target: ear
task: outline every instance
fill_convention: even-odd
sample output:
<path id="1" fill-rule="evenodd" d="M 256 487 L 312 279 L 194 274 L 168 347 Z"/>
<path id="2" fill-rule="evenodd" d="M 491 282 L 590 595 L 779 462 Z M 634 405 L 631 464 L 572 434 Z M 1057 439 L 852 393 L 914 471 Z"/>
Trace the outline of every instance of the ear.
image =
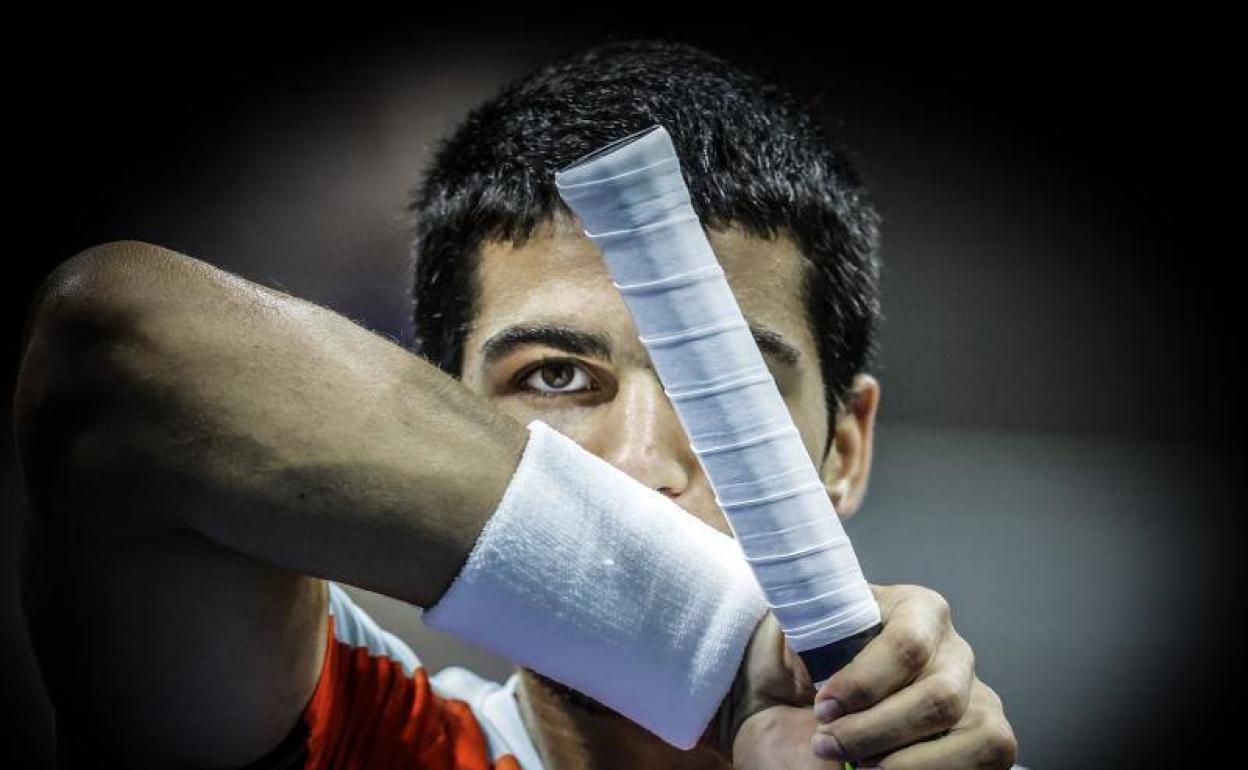
<path id="1" fill-rule="evenodd" d="M 843 519 L 855 514 L 865 496 L 871 466 L 874 426 L 880 398 L 880 386 L 877 380 L 869 374 L 858 374 L 844 404 L 838 411 L 834 425 L 834 435 L 827 455 L 823 460 L 819 471 L 837 512 Z"/>

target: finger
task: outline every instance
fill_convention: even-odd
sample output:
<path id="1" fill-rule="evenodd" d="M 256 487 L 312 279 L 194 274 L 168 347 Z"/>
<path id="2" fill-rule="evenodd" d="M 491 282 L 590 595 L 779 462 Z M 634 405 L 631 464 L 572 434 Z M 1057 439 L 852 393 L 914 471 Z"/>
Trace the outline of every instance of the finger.
<path id="1" fill-rule="evenodd" d="M 829 678 L 816 695 L 816 713 L 821 721 L 830 721 L 842 715 L 871 707 L 915 680 L 929 663 L 951 627 L 948 604 L 939 593 L 917 586 L 898 586 L 876 589 L 883 619 L 883 628 L 880 634 L 869 642 L 849 664 Z M 830 699 L 834 703 L 821 705 Z"/>
<path id="2" fill-rule="evenodd" d="M 979 680 L 975 680 L 970 704 L 964 717 L 947 735 L 904 748 L 871 763 L 887 770 L 935 770 L 952 767 L 986 770 L 1005 770 L 1013 766 L 1017 755 L 1017 741 L 996 694 Z"/>
<path id="3" fill-rule="evenodd" d="M 840 762 L 829 762 L 818 759 L 809 749 L 809 739 L 815 724 L 809 709 L 777 706 L 754 715 L 743 724 L 735 742 L 732 757 L 732 766 L 737 770 L 774 770 L 781 768 L 788 770 L 843 770 Z"/>
<path id="4" fill-rule="evenodd" d="M 950 729 L 959 724 L 968 709 L 974 679 L 969 646 L 961 637 L 952 634 L 942 646 L 937 658 L 921 678 L 866 710 L 845 716 L 829 724 L 820 725 L 816 734 L 831 736 L 842 758 L 855 760 L 887 754 Z"/>

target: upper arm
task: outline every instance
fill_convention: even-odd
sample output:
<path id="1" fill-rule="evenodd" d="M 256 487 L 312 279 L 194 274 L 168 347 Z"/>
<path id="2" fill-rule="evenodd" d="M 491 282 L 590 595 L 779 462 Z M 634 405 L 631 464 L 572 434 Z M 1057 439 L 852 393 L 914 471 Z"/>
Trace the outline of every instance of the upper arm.
<path id="1" fill-rule="evenodd" d="M 204 764 L 243 765 L 274 747 L 294 724 L 315 687 L 326 639 L 325 582 L 224 548 L 183 525 L 186 516 L 174 509 L 188 500 L 152 484 L 142 465 L 128 463 L 122 438 L 108 433 L 125 427 L 108 416 L 102 388 L 91 387 L 93 378 L 105 379 L 126 361 L 109 360 L 120 352 L 113 338 L 160 309 L 137 306 L 134 289 L 143 260 L 171 259 L 167 252 L 143 252 L 138 244 L 116 244 L 65 263 L 46 282 L 31 310 L 14 408 L 28 503 L 19 565 L 23 603 L 37 658 L 56 709 L 60 742 L 74 755 L 138 765 Z"/>

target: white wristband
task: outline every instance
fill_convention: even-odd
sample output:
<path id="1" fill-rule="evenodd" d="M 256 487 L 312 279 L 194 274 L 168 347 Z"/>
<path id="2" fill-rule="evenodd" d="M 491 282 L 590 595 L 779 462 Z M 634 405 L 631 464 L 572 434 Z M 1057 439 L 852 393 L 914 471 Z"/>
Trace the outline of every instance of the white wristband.
<path id="1" fill-rule="evenodd" d="M 693 748 L 729 690 L 749 640 L 768 606 L 735 541 L 538 420 L 528 423 L 530 437 L 518 467 L 493 517 L 487 522 L 465 566 L 445 595 L 422 615 L 425 623 L 481 646 L 589 695 L 679 748 Z"/>

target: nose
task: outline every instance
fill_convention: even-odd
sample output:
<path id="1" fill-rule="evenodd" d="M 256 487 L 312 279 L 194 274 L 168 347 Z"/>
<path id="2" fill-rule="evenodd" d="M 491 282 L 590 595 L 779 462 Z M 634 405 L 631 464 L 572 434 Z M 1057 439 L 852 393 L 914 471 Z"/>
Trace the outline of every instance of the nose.
<path id="1" fill-rule="evenodd" d="M 595 432 L 599 444 L 596 454 L 651 488 L 675 499 L 688 492 L 697 468 L 697 461 L 677 415 L 654 372 L 647 370 L 636 372 L 620 382 L 619 389 L 609 408 L 603 411 L 603 417 L 608 423 Z"/>

